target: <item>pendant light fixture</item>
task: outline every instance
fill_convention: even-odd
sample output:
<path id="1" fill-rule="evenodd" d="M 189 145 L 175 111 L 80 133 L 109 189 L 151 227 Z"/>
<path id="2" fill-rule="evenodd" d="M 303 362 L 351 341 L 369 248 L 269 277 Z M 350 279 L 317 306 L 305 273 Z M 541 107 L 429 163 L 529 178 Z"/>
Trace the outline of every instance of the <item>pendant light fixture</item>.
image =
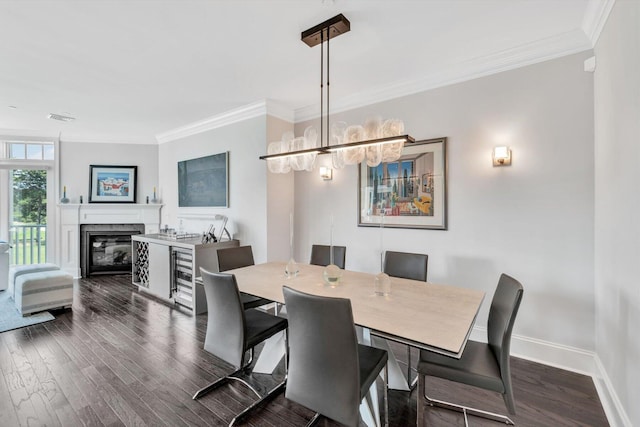
<path id="1" fill-rule="evenodd" d="M 281 141 L 269 143 L 267 154 L 259 158 L 267 161 L 269 170 L 274 173 L 286 173 L 292 170 L 312 170 L 317 154 L 332 154 L 333 168 L 340 169 L 346 165 L 360 163 L 366 159 L 367 165 L 374 167 L 383 162 L 395 161 L 400 157 L 405 143 L 416 142 L 412 137 L 404 133 L 404 123 L 397 119 L 382 120 L 378 118 L 368 119 L 364 125 L 347 126 L 343 121 L 330 125 L 330 40 L 338 36 L 350 31 L 350 22 L 344 15 L 340 14 L 303 32 L 300 39 L 310 47 L 321 45 L 320 143 L 317 143 L 317 131 L 312 127 L 307 128 L 303 137 L 295 138 L 291 132 L 285 133 Z M 326 121 L 324 97 L 325 90 L 324 69 L 324 48 L 325 42 L 327 49 L 326 78 Z"/>

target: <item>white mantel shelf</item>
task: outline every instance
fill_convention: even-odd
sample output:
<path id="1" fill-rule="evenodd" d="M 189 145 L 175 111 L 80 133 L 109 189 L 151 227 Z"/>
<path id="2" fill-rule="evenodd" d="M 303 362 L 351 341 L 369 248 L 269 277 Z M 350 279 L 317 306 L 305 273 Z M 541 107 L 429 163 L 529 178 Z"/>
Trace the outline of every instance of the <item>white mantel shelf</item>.
<path id="1" fill-rule="evenodd" d="M 60 257 L 58 261 L 60 267 L 75 277 L 80 277 L 80 225 L 85 224 L 145 224 L 145 234 L 158 233 L 160 228 L 160 212 L 163 205 L 159 204 L 125 204 L 101 203 L 99 204 L 58 204 L 60 223 L 60 238 L 58 244 L 58 253 Z"/>

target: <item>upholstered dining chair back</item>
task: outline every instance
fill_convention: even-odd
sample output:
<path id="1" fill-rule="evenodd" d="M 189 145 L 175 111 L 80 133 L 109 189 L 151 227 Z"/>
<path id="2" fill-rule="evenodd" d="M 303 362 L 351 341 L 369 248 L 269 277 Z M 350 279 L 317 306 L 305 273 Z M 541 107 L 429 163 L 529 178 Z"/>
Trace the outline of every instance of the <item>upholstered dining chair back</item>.
<path id="1" fill-rule="evenodd" d="M 250 266 L 254 265 L 254 260 L 251 246 L 239 246 L 241 247 L 236 247 L 221 249 L 217 250 L 218 266 L 219 271 L 222 272 L 238 268 Z M 270 301 L 265 299 L 246 294 L 241 292 L 240 294 L 242 304 L 245 309 L 256 308 L 270 303 Z"/>
<path id="2" fill-rule="evenodd" d="M 427 282 L 428 255 L 423 254 L 399 252 L 390 251 L 386 251 L 384 261 L 383 271 L 390 276 L 395 277 L 423 281 Z"/>
<path id="3" fill-rule="evenodd" d="M 420 360 L 418 366 L 419 377 L 418 384 L 418 423 L 423 413 L 421 406 L 424 403 L 464 412 L 465 416 L 471 415 L 503 422 L 512 426 L 513 422 L 509 417 L 488 411 L 436 400 L 427 395 L 424 376 L 433 376 L 500 393 L 510 414 L 516 415 L 516 408 L 511 379 L 509 358 L 510 354 L 510 342 L 514 323 L 523 295 L 523 287 L 519 281 L 505 274 L 501 274 L 490 306 L 487 329 L 487 342 L 468 340 L 462 355 L 459 359 L 452 358 L 425 350 L 420 350 Z"/>
<path id="4" fill-rule="evenodd" d="M 330 256 L 330 246 L 326 245 L 318 245 L 314 244 L 312 246 L 310 264 L 314 265 L 325 266 L 329 265 L 331 261 Z M 343 269 L 345 268 L 346 248 L 345 246 L 333 246 L 334 265 L 338 266 L 339 268 Z"/>
<path id="5" fill-rule="evenodd" d="M 487 326 L 488 342 L 490 348 L 497 360 L 501 373 L 501 377 L 505 385 L 505 389 L 511 390 L 510 360 L 510 346 L 512 331 L 522 298 L 523 294 L 523 287 L 519 281 L 505 274 L 501 274 L 499 281 L 490 306 Z M 514 404 L 507 403 L 507 407 Z M 515 408 L 510 408 L 515 412 Z"/>
<path id="6" fill-rule="evenodd" d="M 244 365 L 245 349 L 245 322 L 244 311 L 234 274 L 214 273 L 201 268 L 201 271 L 208 308 L 208 320 L 204 348 L 207 351 L 237 368 Z"/>
<path id="7" fill-rule="evenodd" d="M 288 398 L 338 422 L 351 426 L 357 426 L 359 421 L 360 388 L 358 346 L 350 301 L 346 299 L 325 297 L 306 294 L 284 286 L 283 291 L 289 322 L 289 337 L 290 353 L 289 372 L 285 395 Z"/>
<path id="8" fill-rule="evenodd" d="M 239 247 L 234 247 L 216 250 L 217 254 L 219 271 L 222 272 L 232 269 L 255 265 L 251 246 L 241 246 Z"/>

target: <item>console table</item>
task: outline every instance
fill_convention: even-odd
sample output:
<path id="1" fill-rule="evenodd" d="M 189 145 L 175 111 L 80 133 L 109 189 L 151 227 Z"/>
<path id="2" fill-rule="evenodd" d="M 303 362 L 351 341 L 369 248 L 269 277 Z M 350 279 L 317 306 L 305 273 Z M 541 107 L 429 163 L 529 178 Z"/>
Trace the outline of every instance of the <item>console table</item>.
<path id="1" fill-rule="evenodd" d="M 204 289 L 196 284 L 195 278 L 200 275 L 199 270 L 201 266 L 209 271 L 218 272 L 217 249 L 239 246 L 239 240 L 234 240 L 203 244 L 200 238 L 184 238 L 177 239 L 161 234 L 132 235 L 132 281 L 141 291 L 149 293 L 168 302 L 182 306 L 192 310 L 194 314 L 200 314 L 206 311 L 206 298 L 204 294 Z"/>

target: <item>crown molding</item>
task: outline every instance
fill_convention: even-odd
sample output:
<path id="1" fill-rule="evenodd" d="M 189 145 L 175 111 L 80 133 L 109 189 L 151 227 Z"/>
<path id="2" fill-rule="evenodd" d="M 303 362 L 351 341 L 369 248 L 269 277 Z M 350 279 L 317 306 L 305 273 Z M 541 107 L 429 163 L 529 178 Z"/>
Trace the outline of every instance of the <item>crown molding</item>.
<path id="1" fill-rule="evenodd" d="M 112 136 L 88 135 L 85 136 L 78 134 L 69 135 L 61 134 L 60 138 L 60 142 L 81 143 L 111 144 L 125 144 L 148 145 L 157 145 L 157 141 L 153 137 L 149 138 L 133 138 L 128 136 L 116 137 Z"/>
<path id="2" fill-rule="evenodd" d="M 155 135 L 158 143 L 161 144 L 229 125 L 235 123 L 261 116 L 271 115 L 293 123 L 294 113 L 282 105 L 270 100 L 262 100 L 257 102 L 233 109 L 217 115 L 173 129 L 163 133 Z"/>
<path id="3" fill-rule="evenodd" d="M 267 110 L 267 114 L 271 116 L 275 117 L 290 123 L 294 123 L 295 117 L 294 112 L 291 108 L 284 106 L 284 105 L 272 100 L 266 100 Z"/>
<path id="4" fill-rule="evenodd" d="M 28 141 L 58 141 L 59 137 L 59 133 L 55 132 L 47 132 L 31 130 L 19 129 L 0 129 L 0 140 L 9 141 L 13 140 Z"/>
<path id="5" fill-rule="evenodd" d="M 582 28 L 585 33 L 591 42 L 591 48 L 595 47 L 596 44 L 613 7 L 615 3 L 615 0 L 590 0 L 587 5 L 583 19 Z"/>
<path id="6" fill-rule="evenodd" d="M 66 134 L 62 132 L 42 131 L 23 129 L 0 129 L 0 140 L 11 141 L 11 140 L 28 141 L 58 141 L 63 142 L 86 143 L 123 144 L 137 144 L 156 145 L 157 141 L 153 137 L 149 138 L 132 137 L 126 136 L 116 137 L 112 135 L 86 134 L 87 135 L 77 134 Z"/>
<path id="7" fill-rule="evenodd" d="M 580 28 L 572 31 L 508 49 L 468 61 L 453 64 L 439 71 L 426 75 L 422 78 L 408 81 L 397 82 L 354 95 L 332 102 L 331 112 L 335 113 L 349 110 L 449 85 L 474 79 L 576 53 L 591 49 L 591 45 L 584 32 Z M 319 106 L 313 105 L 295 110 L 295 123 L 317 118 L 320 114 Z"/>

